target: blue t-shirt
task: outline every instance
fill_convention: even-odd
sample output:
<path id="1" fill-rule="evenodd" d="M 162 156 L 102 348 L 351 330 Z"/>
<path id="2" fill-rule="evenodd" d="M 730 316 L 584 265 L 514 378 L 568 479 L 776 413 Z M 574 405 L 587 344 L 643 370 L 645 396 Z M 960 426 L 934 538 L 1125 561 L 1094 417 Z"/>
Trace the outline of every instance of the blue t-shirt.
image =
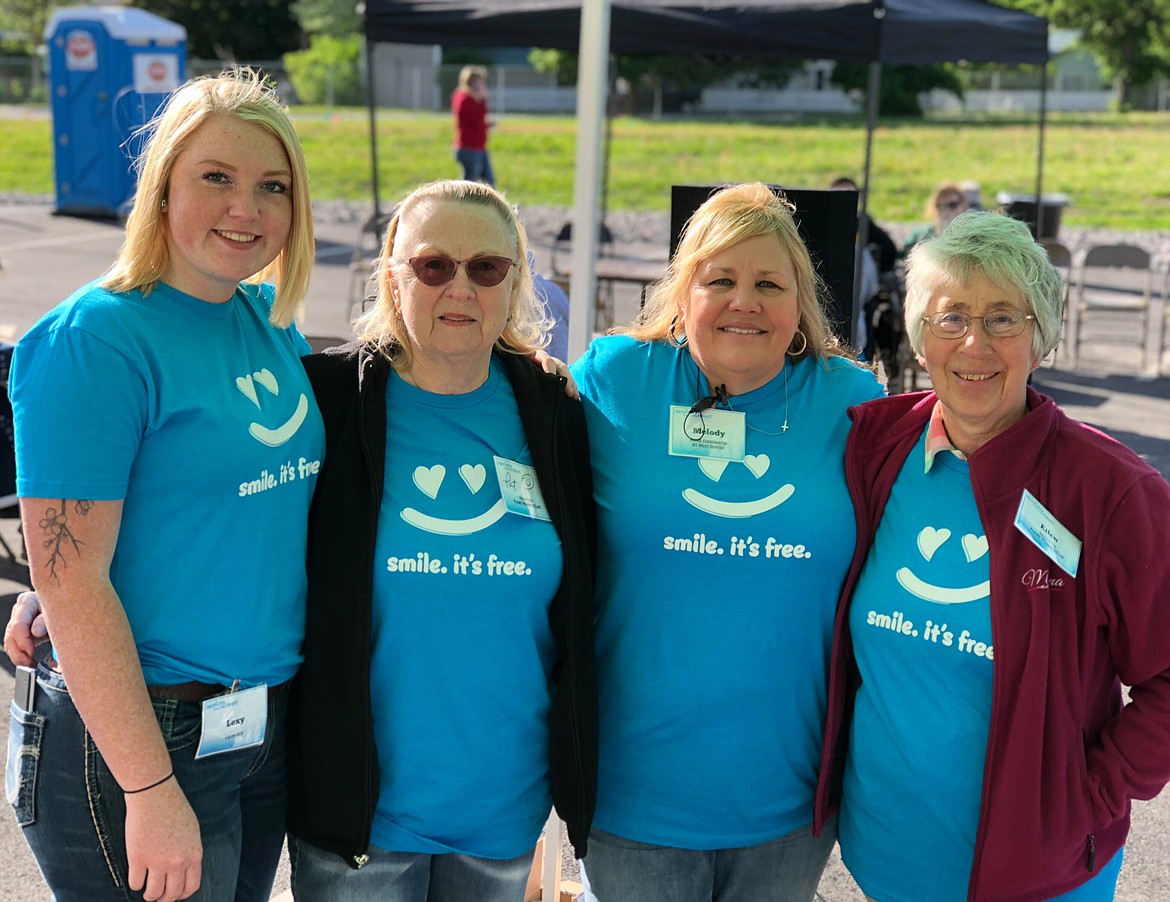
<path id="1" fill-rule="evenodd" d="M 841 461 L 848 427 L 846 407 L 877 397 L 881 389 L 872 374 L 844 359 L 787 361 L 782 374 L 754 392 L 731 398 L 731 407 L 746 414 L 744 461 L 701 460 L 668 454 L 669 406 L 690 407 L 710 389 L 687 350 L 612 337 L 597 339 L 572 369 L 585 402 L 599 521 L 597 653 L 599 670 L 601 738 L 597 827 L 642 842 L 694 849 L 745 847 L 776 838 L 810 822 L 823 724 L 828 660 L 836 599 L 853 549 L 856 534 Z"/>
<path id="2" fill-rule="evenodd" d="M 323 425 L 300 358 L 309 348 L 295 328 L 280 329 L 267 322 L 274 294 L 271 286 L 242 285 L 226 304 L 206 303 L 161 283 L 146 297 L 139 290 L 116 295 L 94 284 L 86 285 L 40 320 L 21 340 L 14 355 L 10 386 L 15 412 L 19 495 L 26 497 L 123 502 L 123 513 L 109 577 L 128 616 L 147 684 L 284 682 L 300 665 L 304 631 L 306 518 L 324 447 Z M 67 568 L 74 552 L 65 547 L 60 565 Z M 67 507 L 59 516 L 81 518 L 82 512 Z"/>
<path id="3" fill-rule="evenodd" d="M 968 463 L 947 452 L 936 453 L 930 471 L 924 472 L 926 430 L 895 482 L 850 606 L 849 623 L 861 684 L 856 694 L 839 824 L 839 839 L 843 860 L 865 894 L 882 902 L 965 902 L 979 817 L 991 707 L 994 650 L 990 614 L 990 568 L 987 539 L 971 487 Z M 1099 875 L 1066 898 L 1080 902 L 1103 902 L 1112 898 L 1121 859 L 1120 852 Z"/>
<path id="4" fill-rule="evenodd" d="M 494 360 L 486 383 L 466 395 L 438 395 L 415 388 L 393 373 L 387 393 L 386 479 L 379 517 L 375 562 L 371 684 L 375 737 L 381 771 L 380 795 L 370 841 L 379 848 L 401 852 L 458 853 L 503 860 L 531 850 L 551 808 L 548 767 L 550 680 L 556 654 L 548 610 L 561 582 L 563 562 L 559 537 L 551 522 L 506 511 L 495 456 L 525 466 L 503 477 L 521 482 L 535 477 L 514 394 L 500 364 Z"/>

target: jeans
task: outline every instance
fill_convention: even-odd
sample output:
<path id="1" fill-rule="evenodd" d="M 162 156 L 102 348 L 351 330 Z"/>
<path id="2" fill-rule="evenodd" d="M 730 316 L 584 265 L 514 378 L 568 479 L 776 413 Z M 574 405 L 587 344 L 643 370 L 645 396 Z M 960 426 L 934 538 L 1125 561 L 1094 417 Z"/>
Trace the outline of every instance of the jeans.
<path id="1" fill-rule="evenodd" d="M 749 847 L 706 851 L 659 846 L 617 837 L 594 828 L 590 833 L 588 857 L 581 862 L 587 902 L 647 902 L 658 899 L 674 902 L 811 902 L 836 839 L 836 817 L 831 819 L 817 838 L 812 835 L 811 824 L 774 840 Z"/>
<path id="2" fill-rule="evenodd" d="M 489 156 L 487 151 L 462 148 L 456 148 L 454 157 L 463 168 L 463 180 L 482 182 L 494 187 L 495 180 Z"/>
<path id="3" fill-rule="evenodd" d="M 492 860 L 456 853 L 438 854 L 395 852 L 372 847 L 368 850 L 369 860 L 361 869 L 352 869 L 340 856 L 316 847 L 290 834 L 288 838 L 292 874 L 291 887 L 296 902 L 471 902 L 523 902 L 528 877 L 534 858 L 533 851 L 509 860 Z"/>
<path id="4" fill-rule="evenodd" d="M 124 798 L 74 706 L 61 675 L 41 664 L 37 669 L 37 687 L 33 713 L 24 713 L 12 705 L 6 781 L 7 796 L 44 878 L 58 902 L 98 902 L 141 899 L 141 893 L 128 890 Z M 152 700 L 177 780 L 199 820 L 203 850 L 201 887 L 190 899 L 205 902 L 267 902 L 281 852 L 286 811 L 284 729 L 287 692 L 269 694 L 266 736 L 262 745 L 195 760 L 194 755 L 201 732 L 201 705 L 190 701 Z"/>

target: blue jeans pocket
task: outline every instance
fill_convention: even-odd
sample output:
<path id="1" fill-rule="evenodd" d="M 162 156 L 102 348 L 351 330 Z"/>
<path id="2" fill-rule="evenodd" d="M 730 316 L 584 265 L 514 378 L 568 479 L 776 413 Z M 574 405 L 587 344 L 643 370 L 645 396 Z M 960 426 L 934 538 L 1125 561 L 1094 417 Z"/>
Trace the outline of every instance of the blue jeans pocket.
<path id="1" fill-rule="evenodd" d="M 39 714 L 21 711 L 14 704 L 10 704 L 10 725 L 6 772 L 6 798 L 14 809 L 18 823 L 22 828 L 32 825 L 36 819 L 35 793 L 44 727 L 47 718 Z"/>
<path id="2" fill-rule="evenodd" d="M 172 755 L 199 743 L 202 727 L 202 708 L 201 703 L 154 699 L 152 703 L 166 747 Z"/>

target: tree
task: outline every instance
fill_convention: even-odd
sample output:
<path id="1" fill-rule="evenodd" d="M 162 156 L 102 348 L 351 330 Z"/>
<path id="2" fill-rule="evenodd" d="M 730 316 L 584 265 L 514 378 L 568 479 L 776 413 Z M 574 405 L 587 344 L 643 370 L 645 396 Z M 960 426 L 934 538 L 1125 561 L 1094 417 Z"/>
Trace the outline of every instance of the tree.
<path id="1" fill-rule="evenodd" d="M 45 0 L 0 0 L 0 33 L 6 34 L 2 41 L 2 52 L 20 55 L 31 55 L 37 46 L 42 42 L 44 29 L 54 9 L 58 7 L 72 5 L 68 2 L 45 2 Z"/>
<path id="2" fill-rule="evenodd" d="M 361 51 L 361 38 L 357 35 L 342 37 L 321 34 L 312 36 L 310 48 L 285 54 L 284 63 L 300 103 L 313 104 L 360 105 L 365 97 L 358 65 Z"/>
<path id="3" fill-rule="evenodd" d="M 1004 0 L 1004 4 L 1047 17 L 1054 26 L 1081 30 L 1082 44 L 1096 55 L 1106 75 L 1121 82 L 1123 105 L 1127 103 L 1130 86 L 1147 84 L 1159 73 L 1170 74 L 1170 0 L 1044 0 Z"/>
<path id="4" fill-rule="evenodd" d="M 362 15 L 358 11 L 357 0 L 294 0 L 291 4 L 291 12 L 306 34 L 345 38 L 360 34 L 362 30 Z"/>
<path id="5" fill-rule="evenodd" d="M 750 59 L 700 54 L 678 54 L 666 55 L 632 54 L 616 57 L 616 77 L 624 80 L 636 90 L 640 87 L 660 94 L 673 92 L 676 97 L 695 94 L 713 83 L 730 79 L 745 87 L 784 87 L 794 69 L 799 68 L 799 63 L 763 61 Z M 577 53 L 550 49 L 532 49 L 528 60 L 538 71 L 556 73 L 558 84 L 565 85 L 575 84 L 577 79 Z"/>
<path id="6" fill-rule="evenodd" d="M 917 96 L 935 89 L 947 91 L 958 97 L 963 98 L 962 86 L 952 67 L 946 64 L 900 65 L 882 64 L 879 100 L 879 112 L 883 115 L 921 117 L 923 112 Z M 868 64 L 838 62 L 829 81 L 848 92 L 862 92 L 866 89 L 868 76 Z"/>
<path id="7" fill-rule="evenodd" d="M 135 0 L 135 5 L 184 26 L 188 34 L 187 48 L 189 56 L 195 58 L 247 61 L 280 59 L 284 53 L 300 47 L 300 30 L 290 11 L 291 0 Z"/>

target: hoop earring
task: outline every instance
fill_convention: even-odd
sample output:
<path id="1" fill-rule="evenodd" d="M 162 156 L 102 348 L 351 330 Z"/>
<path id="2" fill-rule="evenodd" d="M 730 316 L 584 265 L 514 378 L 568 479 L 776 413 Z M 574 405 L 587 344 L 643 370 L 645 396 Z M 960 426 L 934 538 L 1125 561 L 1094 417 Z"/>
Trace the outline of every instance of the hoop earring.
<path id="1" fill-rule="evenodd" d="M 668 332 L 667 339 L 670 344 L 677 348 L 682 348 L 686 346 L 688 342 L 688 337 L 684 334 L 681 340 L 676 337 L 675 333 L 675 329 L 680 317 L 676 314 L 672 319 L 668 327 Z"/>
<path id="2" fill-rule="evenodd" d="M 792 341 L 795 341 L 795 337 L 798 336 L 802 339 L 802 345 L 799 350 L 794 351 L 791 347 L 792 342 L 790 342 L 790 346 L 786 351 L 787 355 L 795 358 L 801 356 L 808 348 L 809 343 L 807 338 L 803 332 L 798 327 Z"/>

